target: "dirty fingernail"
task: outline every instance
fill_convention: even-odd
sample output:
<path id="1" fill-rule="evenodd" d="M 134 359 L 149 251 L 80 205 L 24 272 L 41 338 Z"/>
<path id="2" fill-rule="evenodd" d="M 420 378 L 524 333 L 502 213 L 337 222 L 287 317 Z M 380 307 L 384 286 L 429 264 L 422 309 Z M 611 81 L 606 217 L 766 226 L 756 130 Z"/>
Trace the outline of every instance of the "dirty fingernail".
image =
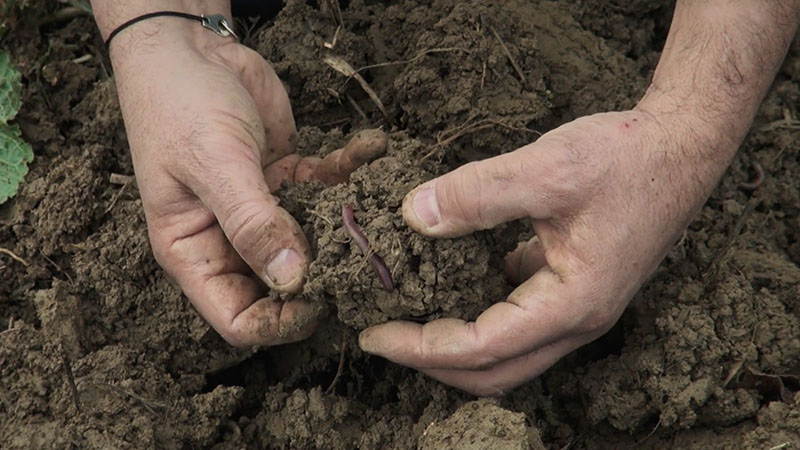
<path id="1" fill-rule="evenodd" d="M 413 202 L 413 208 L 416 216 L 426 227 L 430 228 L 439 224 L 441 220 L 441 216 L 436 197 L 435 186 L 429 186 L 417 192 L 414 197 Z"/>
<path id="2" fill-rule="evenodd" d="M 294 282 L 298 277 L 302 276 L 303 266 L 303 261 L 299 254 L 294 249 L 283 249 L 266 265 L 266 274 L 275 287 L 279 287 L 288 285 Z"/>
<path id="3" fill-rule="evenodd" d="M 377 350 L 373 342 L 370 338 L 370 334 L 371 334 L 369 329 L 362 331 L 359 335 L 358 343 L 360 348 L 365 352 L 371 354 L 375 354 Z"/>

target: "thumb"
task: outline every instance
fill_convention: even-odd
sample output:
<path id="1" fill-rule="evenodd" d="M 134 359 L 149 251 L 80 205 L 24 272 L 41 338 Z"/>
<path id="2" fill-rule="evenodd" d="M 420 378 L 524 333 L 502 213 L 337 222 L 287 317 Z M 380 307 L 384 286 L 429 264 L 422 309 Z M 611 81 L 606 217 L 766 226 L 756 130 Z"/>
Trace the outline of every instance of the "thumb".
<path id="1" fill-rule="evenodd" d="M 237 252 L 258 277 L 273 289 L 283 292 L 296 293 L 302 288 L 310 257 L 308 243 L 300 227 L 288 212 L 278 206 L 278 202 L 271 194 L 261 172 L 256 165 L 246 164 L 226 163 L 214 178 L 214 186 L 194 190 L 200 199 L 216 217 L 224 233 Z"/>
<path id="2" fill-rule="evenodd" d="M 527 216 L 544 217 L 550 212 L 538 206 L 533 181 L 537 175 L 528 170 L 532 154 L 524 149 L 478 162 L 469 163 L 451 172 L 418 187 L 407 195 L 403 203 L 403 214 L 407 224 L 416 231 L 430 237 L 456 237 L 478 230 L 491 228 L 501 223 Z"/>

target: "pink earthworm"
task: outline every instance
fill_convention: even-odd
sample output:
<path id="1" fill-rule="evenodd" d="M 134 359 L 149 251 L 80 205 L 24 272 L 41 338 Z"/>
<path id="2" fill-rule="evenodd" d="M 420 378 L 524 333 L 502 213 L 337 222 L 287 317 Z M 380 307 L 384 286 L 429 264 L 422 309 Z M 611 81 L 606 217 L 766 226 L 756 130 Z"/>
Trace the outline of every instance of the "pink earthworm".
<path id="1" fill-rule="evenodd" d="M 344 227 L 347 232 L 360 249 L 366 255 L 370 255 L 370 245 L 368 239 L 363 233 L 358 225 L 355 221 L 353 208 L 343 203 L 342 208 L 342 216 Z M 383 259 L 378 255 L 374 253 L 370 256 L 370 262 L 375 270 L 382 285 L 389 292 L 394 291 L 394 284 L 392 278 L 391 273 Z"/>

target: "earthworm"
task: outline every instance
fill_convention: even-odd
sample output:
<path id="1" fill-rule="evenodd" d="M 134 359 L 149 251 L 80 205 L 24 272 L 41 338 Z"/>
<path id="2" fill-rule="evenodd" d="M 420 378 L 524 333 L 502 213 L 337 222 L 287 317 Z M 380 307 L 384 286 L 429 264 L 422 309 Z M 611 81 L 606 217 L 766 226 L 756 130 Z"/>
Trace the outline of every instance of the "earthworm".
<path id="1" fill-rule="evenodd" d="M 757 162 L 753 162 L 752 167 L 756 174 L 755 178 L 751 181 L 740 183 L 740 187 L 745 190 L 753 191 L 758 189 L 763 182 L 765 178 L 765 174 L 763 169 L 761 165 Z"/>
<path id="2" fill-rule="evenodd" d="M 353 208 L 343 203 L 342 208 L 342 216 L 344 227 L 347 232 L 361 250 L 366 256 L 370 255 L 370 245 L 368 240 L 355 221 Z M 384 260 L 378 255 L 374 253 L 370 257 L 370 262 L 375 270 L 382 285 L 389 292 L 394 291 L 394 285 L 391 274 Z"/>

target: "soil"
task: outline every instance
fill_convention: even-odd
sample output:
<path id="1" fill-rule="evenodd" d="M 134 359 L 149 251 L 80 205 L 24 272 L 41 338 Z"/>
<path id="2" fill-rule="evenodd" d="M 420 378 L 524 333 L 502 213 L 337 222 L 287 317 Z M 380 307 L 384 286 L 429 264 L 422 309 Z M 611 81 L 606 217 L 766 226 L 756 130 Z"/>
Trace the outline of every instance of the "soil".
<path id="1" fill-rule="evenodd" d="M 442 170 L 441 164 L 432 163 L 412 164 L 427 147 L 421 142 L 410 138 L 404 132 L 391 135 L 386 155 L 360 168 L 351 175 L 349 183 L 326 187 L 319 184 L 299 184 L 286 187 L 281 194 L 282 203 L 303 226 L 315 257 L 309 269 L 308 281 L 302 294 L 304 298 L 333 305 L 339 320 L 348 327 L 359 330 L 395 319 L 425 321 L 441 317 L 454 317 L 467 320 L 474 319 L 497 299 L 506 297 L 511 290 L 504 273 L 504 256 L 516 246 L 519 232 L 509 232 L 509 228 L 524 228 L 513 224 L 473 234 L 460 239 L 432 240 L 418 235 L 404 224 L 401 208 L 404 195 Z M 354 208 L 356 222 L 370 242 L 369 251 L 383 258 L 395 282 L 391 292 L 383 286 L 368 259 L 356 246 L 343 226 L 342 211 L 343 206 Z M 301 142 L 309 129 L 301 129 L 299 133 Z M 327 136 L 330 142 L 336 142 L 335 136 Z"/>
<path id="2" fill-rule="evenodd" d="M 300 153 L 327 155 L 360 130 L 382 126 L 391 136 L 387 155 L 354 173 L 350 182 L 329 188 L 310 184 L 285 187 L 280 200 L 303 225 L 316 256 L 304 294 L 328 305 L 331 313 L 314 336 L 305 342 L 267 349 L 233 350 L 200 318 L 153 259 L 136 184 L 127 179 L 133 172 L 107 58 L 90 17 L 59 19 L 38 27 L 25 25 L 24 13 L 0 39 L 24 75 L 24 99 L 18 122 L 37 155 L 19 195 L 0 209 L 0 247 L 20 255 L 26 265 L 0 253 L 0 448 L 419 448 L 600 449 L 623 448 L 794 448 L 800 444 L 800 162 L 797 107 L 800 103 L 800 45 L 796 41 L 735 161 L 699 215 L 613 329 L 603 338 L 569 355 L 543 375 L 500 400 L 478 400 L 417 373 L 360 352 L 354 338 L 362 328 L 392 318 L 423 320 L 450 315 L 468 319 L 509 291 L 502 274 L 502 256 L 527 229 L 525 224 L 512 224 L 456 240 L 431 241 L 406 229 L 399 210 L 403 196 L 415 185 L 469 161 L 510 151 L 578 115 L 631 107 L 647 86 L 670 22 L 671 4 L 666 1 L 487 1 L 352 1 L 342 3 L 342 30 L 325 7 L 293 0 L 277 18 L 246 33 L 246 42 L 269 59 L 288 87 L 300 129 Z M 386 293 L 362 253 L 350 243 L 340 221 L 343 202 L 354 207 L 356 220 L 392 271 L 397 289 Z M 380 107 L 360 84 L 324 62 L 332 54 L 359 71 Z M 746 189 L 756 163 L 767 175 L 758 190 Z M 47 1 L 34 12 L 40 18 L 60 6 Z"/>

